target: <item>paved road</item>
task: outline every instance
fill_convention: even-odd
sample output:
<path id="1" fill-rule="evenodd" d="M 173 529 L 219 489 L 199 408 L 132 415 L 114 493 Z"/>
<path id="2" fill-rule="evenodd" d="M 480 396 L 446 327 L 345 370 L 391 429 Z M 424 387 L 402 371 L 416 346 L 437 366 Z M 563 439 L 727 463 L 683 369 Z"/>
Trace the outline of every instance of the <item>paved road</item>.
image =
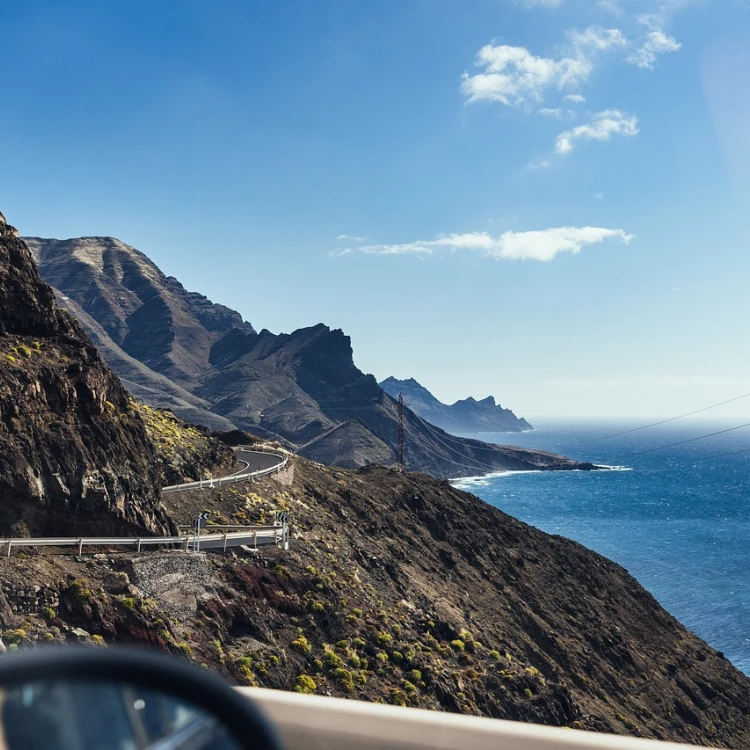
<path id="1" fill-rule="evenodd" d="M 162 494 L 166 494 L 198 489 L 203 489 L 246 480 L 255 476 L 262 476 L 276 472 L 286 465 L 289 457 L 279 454 L 236 448 L 235 454 L 238 461 L 245 465 L 242 468 L 227 476 L 213 479 L 170 486 L 162 488 Z"/>
<path id="2" fill-rule="evenodd" d="M 254 451 L 242 449 L 235 449 L 235 455 L 237 460 L 245 465 L 243 468 L 235 472 L 230 476 L 269 469 L 277 466 L 283 461 L 283 457 L 276 454 L 272 454 L 258 451 Z"/>

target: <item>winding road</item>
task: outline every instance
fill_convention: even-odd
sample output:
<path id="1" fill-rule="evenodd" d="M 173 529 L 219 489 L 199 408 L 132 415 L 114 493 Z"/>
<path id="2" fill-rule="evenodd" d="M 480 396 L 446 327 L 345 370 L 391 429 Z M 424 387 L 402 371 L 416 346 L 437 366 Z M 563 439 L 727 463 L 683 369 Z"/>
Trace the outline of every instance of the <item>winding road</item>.
<path id="1" fill-rule="evenodd" d="M 162 494 L 167 494 L 198 489 L 202 489 L 230 484 L 275 473 L 283 469 L 288 462 L 288 456 L 267 452 L 251 450 L 244 448 L 235 448 L 235 455 L 238 462 L 245 464 L 244 467 L 229 475 L 224 477 L 169 486 L 162 488 Z"/>
<path id="2" fill-rule="evenodd" d="M 184 549 L 195 549 L 196 541 L 194 533 L 188 533 L 178 536 L 164 537 L 16 538 L 0 539 L 0 550 L 9 557 L 13 548 L 45 546 L 56 547 L 75 546 L 80 555 L 84 546 L 109 546 L 122 545 L 135 547 L 138 552 L 153 545 L 182 545 Z M 162 494 L 168 494 L 199 489 L 204 489 L 242 482 L 279 472 L 288 465 L 289 455 L 252 450 L 245 448 L 235 448 L 236 459 L 245 466 L 228 476 L 170 486 L 162 488 Z M 207 527 L 200 537 L 200 549 L 224 549 L 241 546 L 287 545 L 286 526 L 239 527 Z"/>

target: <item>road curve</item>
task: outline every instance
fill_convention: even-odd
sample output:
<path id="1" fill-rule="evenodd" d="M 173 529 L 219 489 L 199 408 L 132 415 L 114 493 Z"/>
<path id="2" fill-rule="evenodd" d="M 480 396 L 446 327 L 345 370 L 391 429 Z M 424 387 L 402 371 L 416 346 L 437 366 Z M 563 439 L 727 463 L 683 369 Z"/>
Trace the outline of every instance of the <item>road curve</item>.
<path id="1" fill-rule="evenodd" d="M 285 467 L 289 459 L 286 455 L 261 451 L 250 450 L 245 448 L 234 449 L 237 460 L 246 466 L 227 476 L 169 486 L 162 488 L 162 494 L 166 494 L 190 490 L 210 488 L 238 482 L 275 473 Z"/>

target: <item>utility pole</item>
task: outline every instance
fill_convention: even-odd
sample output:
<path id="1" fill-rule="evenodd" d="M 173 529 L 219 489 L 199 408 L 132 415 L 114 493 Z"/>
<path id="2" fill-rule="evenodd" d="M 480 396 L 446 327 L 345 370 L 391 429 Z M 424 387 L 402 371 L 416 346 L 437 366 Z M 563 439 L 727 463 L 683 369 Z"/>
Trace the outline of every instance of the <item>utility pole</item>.
<path id="1" fill-rule="evenodd" d="M 397 468 L 401 471 L 405 471 L 404 446 L 404 405 L 403 394 L 399 393 L 399 410 L 398 414 L 399 418 L 398 431 L 398 441 L 397 464 Z"/>

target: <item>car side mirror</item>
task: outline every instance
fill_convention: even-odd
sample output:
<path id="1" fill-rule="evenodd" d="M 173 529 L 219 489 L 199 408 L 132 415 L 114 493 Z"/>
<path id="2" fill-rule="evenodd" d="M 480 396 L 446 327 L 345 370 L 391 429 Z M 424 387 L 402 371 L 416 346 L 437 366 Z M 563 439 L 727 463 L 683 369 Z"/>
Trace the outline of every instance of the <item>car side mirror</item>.
<path id="1" fill-rule="evenodd" d="M 211 674 L 180 658 L 170 658 L 155 652 L 116 647 L 104 649 L 88 647 L 47 647 L 0 657 L 0 748 L 11 750 L 232 750 L 277 750 L 281 747 L 271 727 L 251 701 Z"/>

